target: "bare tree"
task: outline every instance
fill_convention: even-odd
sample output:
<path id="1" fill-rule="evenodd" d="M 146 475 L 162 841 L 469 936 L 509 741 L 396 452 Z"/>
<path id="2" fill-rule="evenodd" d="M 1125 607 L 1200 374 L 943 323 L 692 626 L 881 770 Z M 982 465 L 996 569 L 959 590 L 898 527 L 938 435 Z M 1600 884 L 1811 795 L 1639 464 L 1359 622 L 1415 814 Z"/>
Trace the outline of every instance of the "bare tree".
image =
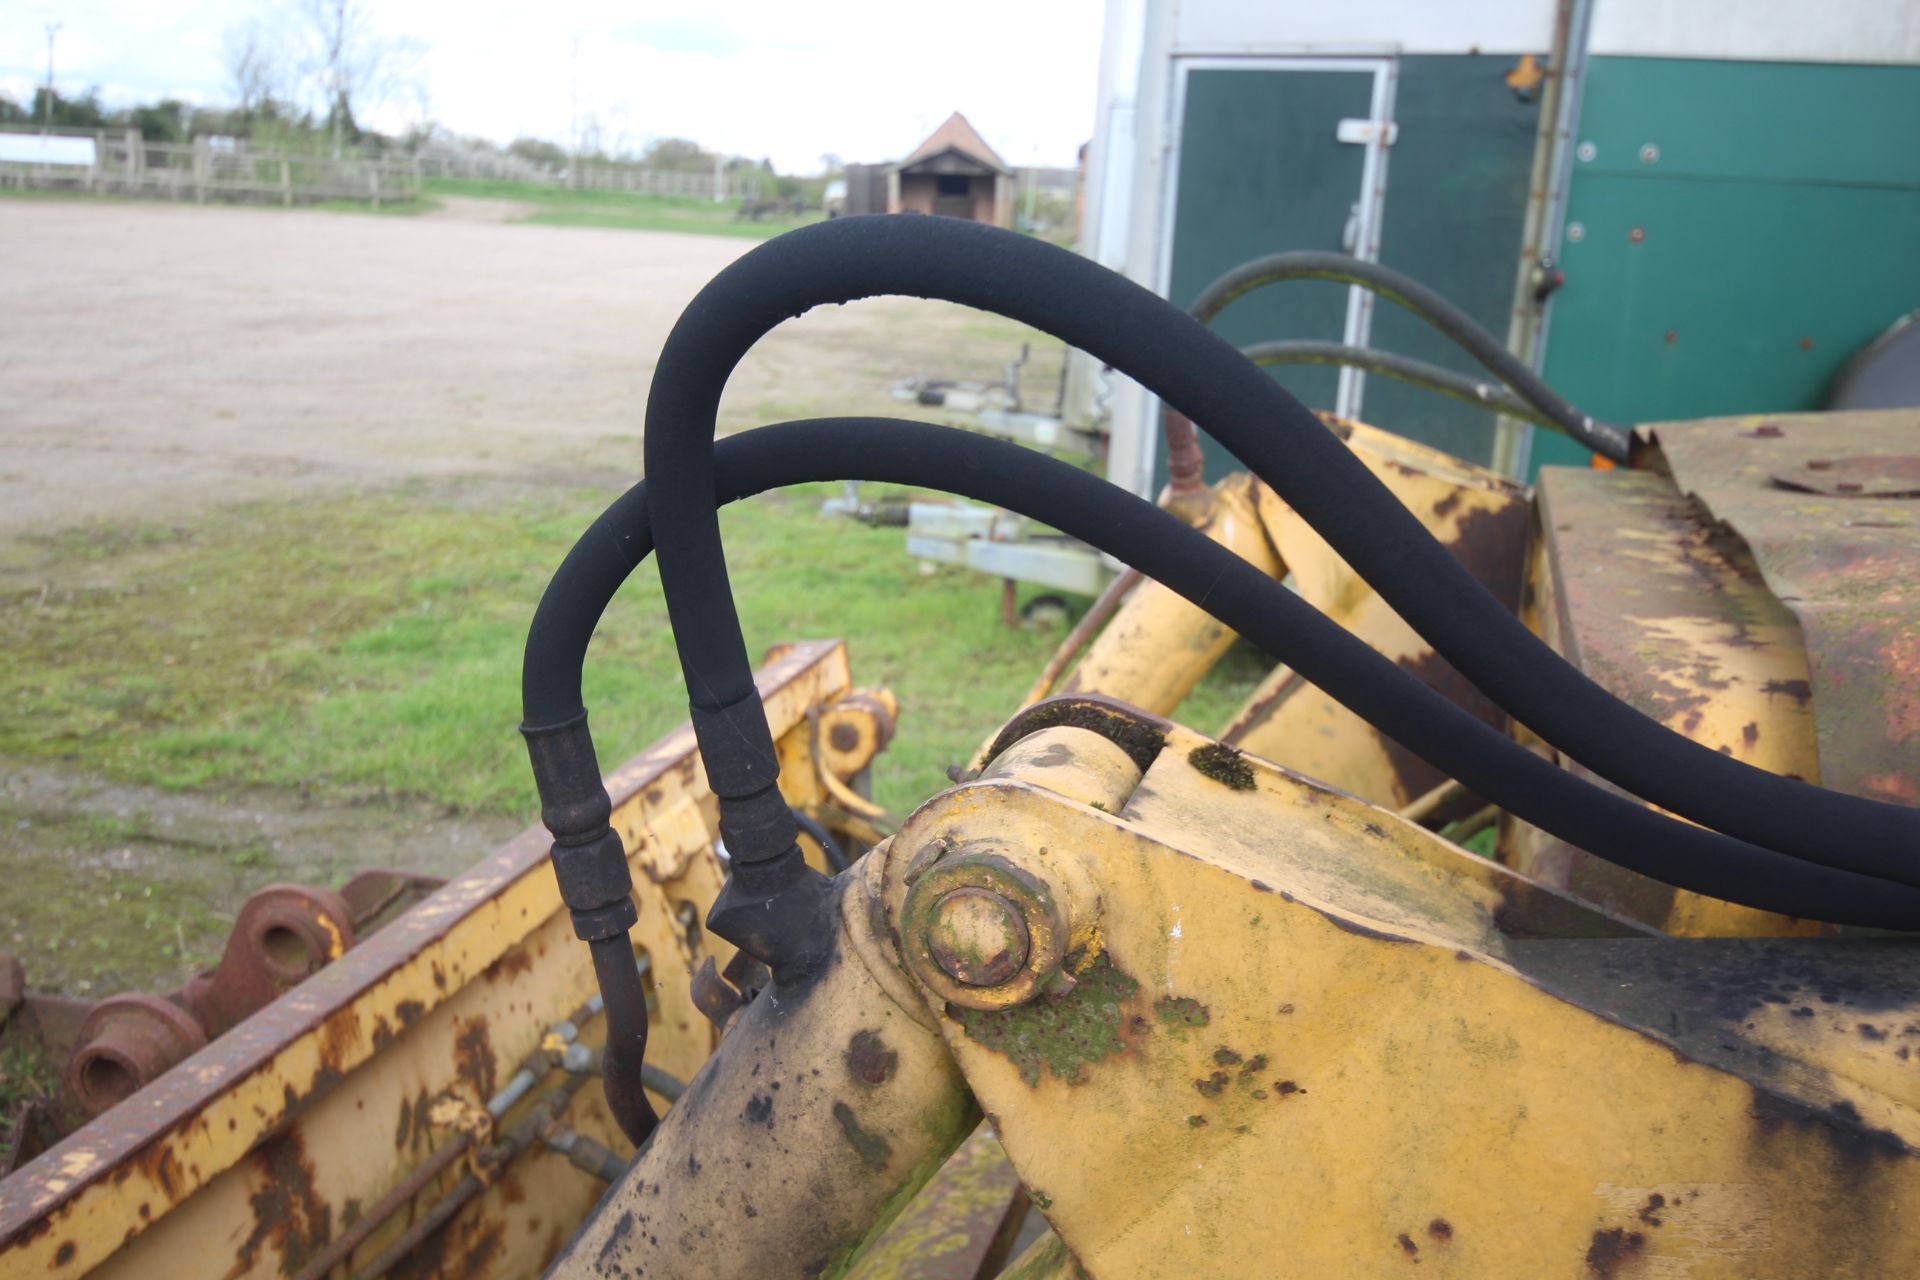
<path id="1" fill-rule="evenodd" d="M 398 93 L 417 88 L 416 68 L 424 49 L 416 41 L 390 38 L 379 32 L 373 21 L 373 0 L 300 0 L 299 12 L 307 49 L 303 68 L 324 111 L 336 155 L 341 152 L 349 135 L 358 132 L 353 111 L 373 112 Z"/>
<path id="2" fill-rule="evenodd" d="M 240 27 L 228 28 L 223 41 L 223 56 L 239 109 L 248 114 L 257 113 L 286 95 L 286 68 L 281 57 L 282 43 L 271 36 L 261 22 L 254 21 Z"/>

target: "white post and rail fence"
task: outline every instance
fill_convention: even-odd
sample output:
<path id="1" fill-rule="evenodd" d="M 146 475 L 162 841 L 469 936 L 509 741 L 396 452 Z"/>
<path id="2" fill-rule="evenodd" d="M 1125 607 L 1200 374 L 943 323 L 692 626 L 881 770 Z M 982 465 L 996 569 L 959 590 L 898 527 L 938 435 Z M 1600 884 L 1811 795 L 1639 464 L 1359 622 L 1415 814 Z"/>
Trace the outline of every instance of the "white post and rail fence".
<path id="1" fill-rule="evenodd" d="M 254 147 L 239 139 L 202 137 L 183 144 L 147 142 L 135 129 L 84 129 L 0 127 L 0 186 L 207 202 L 276 203 L 288 206 L 336 201 L 363 201 L 374 206 L 418 199 L 427 179 L 506 180 L 639 195 L 751 202 L 759 199 L 763 180 L 759 173 L 658 170 L 623 164 L 580 164 L 556 173 L 511 156 L 481 151 L 426 150 L 415 152 L 350 151 L 341 155 Z"/>

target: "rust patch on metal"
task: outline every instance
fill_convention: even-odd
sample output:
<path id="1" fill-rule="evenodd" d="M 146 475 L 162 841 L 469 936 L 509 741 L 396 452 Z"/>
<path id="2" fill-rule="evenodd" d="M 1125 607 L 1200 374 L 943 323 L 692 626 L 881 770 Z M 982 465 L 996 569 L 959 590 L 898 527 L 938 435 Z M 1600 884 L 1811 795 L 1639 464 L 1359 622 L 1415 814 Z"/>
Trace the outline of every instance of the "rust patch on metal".
<path id="1" fill-rule="evenodd" d="M 482 1015 L 458 1022 L 453 1050 L 457 1077 L 472 1086 L 479 1100 L 490 1099 L 497 1091 L 497 1069 L 486 1018 Z"/>
<path id="2" fill-rule="evenodd" d="M 1920 412 L 1904 409 L 1791 418 L 1791 429 L 1757 443 L 1740 419 L 1661 425 L 1651 435 L 1679 487 L 1692 493 L 1745 540 L 1766 583 L 1797 618 L 1806 643 L 1822 785 L 1897 803 L 1920 804 L 1920 641 L 1920 514 L 1904 494 L 1920 464 Z M 1781 488 L 1781 476 L 1795 477 L 1796 488 Z"/>
<path id="3" fill-rule="evenodd" d="M 295 1273 L 332 1238 L 332 1208 L 315 1190 L 313 1165 L 296 1130 L 268 1138 L 255 1157 L 261 1185 L 249 1197 L 255 1226 L 236 1254 L 236 1264 L 229 1275 L 240 1275 L 254 1270 L 262 1245 L 270 1243 L 282 1259 L 280 1270 Z"/>
<path id="4" fill-rule="evenodd" d="M 1410 1258 L 1417 1260 L 1418 1246 L 1408 1233 L 1403 1232 L 1397 1236 L 1396 1243 L 1403 1253 Z"/>
<path id="5" fill-rule="evenodd" d="M 219 1108 L 217 1123 L 239 1140 L 224 1145 L 237 1153 L 262 1142 L 302 1100 L 294 1080 L 281 1090 L 273 1066 L 292 1045 L 305 1044 L 317 1053 L 321 1023 L 341 1008 L 354 1008 L 370 1029 L 384 1012 L 397 1030 L 419 1020 L 439 999 L 426 995 L 424 1004 L 386 991 L 392 979 L 427 981 L 430 958 L 454 936 L 489 938 L 500 931 L 477 923 L 503 896 L 523 889 L 533 876 L 550 883 L 550 834 L 533 826 L 335 961 L 310 983 L 300 999 L 276 1000 L 203 1050 L 193 1072 L 169 1072 L 147 1088 L 137 1114 L 111 1115 L 50 1149 L 10 1178 L 0 1208 L 0 1248 L 32 1248 L 51 1260 L 54 1241 L 85 1213 L 116 1213 L 140 1227 L 161 1220 L 172 1206 L 248 1158 L 240 1155 L 170 1170 L 171 1196 L 150 1196 L 150 1219 L 140 1222 L 122 1198 L 134 1184 L 113 1179 L 148 1153 L 172 1146 L 198 1151 L 192 1132 L 207 1108 Z M 762 696 L 796 714 L 795 693 L 821 697 L 845 687 L 843 648 L 838 642 L 808 642 L 755 674 Z M 685 724 L 606 777 L 607 789 L 616 807 L 634 802 L 643 789 L 698 766 L 692 729 Z M 76 1265 L 91 1266 L 111 1244 L 96 1236 L 78 1236 Z M 236 1085 L 265 1083 L 269 1090 L 249 1109 L 231 1105 Z M 529 930 L 537 924 L 522 909 L 519 922 Z M 357 1056 L 373 1051 L 371 1031 Z M 84 1164 L 86 1171 L 76 1176 L 66 1171 Z"/>
<path id="6" fill-rule="evenodd" d="M 1452 1241 L 1454 1230 L 1450 1223 L 1445 1218 L 1435 1218 L 1428 1224 L 1427 1231 L 1428 1236 L 1433 1240 L 1440 1243 L 1446 1243 Z"/>
<path id="7" fill-rule="evenodd" d="M 892 1077 L 897 1067 L 898 1057 L 897 1052 L 886 1047 L 875 1031 L 862 1029 L 854 1034 L 846 1054 L 846 1062 L 850 1073 L 857 1082 L 870 1086 L 882 1085 Z"/>
<path id="8" fill-rule="evenodd" d="M 1595 1230 L 1585 1257 L 1587 1269 L 1593 1275 L 1604 1277 L 1616 1277 L 1620 1269 L 1640 1253 L 1645 1243 L 1645 1235 L 1620 1227 Z"/>
<path id="9" fill-rule="evenodd" d="M 491 981 L 511 980 L 532 970 L 533 958 L 529 947 L 523 945 L 509 950 L 488 968 L 484 976 Z"/>
<path id="10" fill-rule="evenodd" d="M 1920 497 L 1920 455 L 1858 455 L 1837 460 L 1823 457 L 1805 459 L 1798 468 L 1788 468 L 1770 473 L 1774 483 L 1784 488 L 1839 497 L 1898 498 Z"/>

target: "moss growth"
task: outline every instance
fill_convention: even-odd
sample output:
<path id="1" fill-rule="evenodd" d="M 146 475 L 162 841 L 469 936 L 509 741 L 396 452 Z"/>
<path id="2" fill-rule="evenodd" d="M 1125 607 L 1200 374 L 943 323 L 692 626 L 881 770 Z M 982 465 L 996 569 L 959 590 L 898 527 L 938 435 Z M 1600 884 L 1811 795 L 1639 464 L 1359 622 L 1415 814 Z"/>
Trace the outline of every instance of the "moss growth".
<path id="1" fill-rule="evenodd" d="M 1044 997 L 1013 1008 L 994 1010 L 949 1009 L 971 1039 L 1011 1060 L 1028 1086 L 1035 1086 L 1048 1073 L 1071 1084 L 1084 1083 L 1088 1065 L 1123 1051 L 1121 1003 L 1136 994 L 1139 985 L 1102 954 L 1088 967 L 1068 994 L 1057 999 Z"/>
<path id="2" fill-rule="evenodd" d="M 13 1126 L 15 1115 L 21 1104 L 52 1097 L 58 1082 L 59 1066 L 34 1042 L 24 1037 L 0 1049 L 0 1161 L 9 1154 L 15 1141 Z"/>
<path id="3" fill-rule="evenodd" d="M 1096 703 L 1078 698 L 1062 698 L 1038 704 L 1009 723 L 987 752 L 982 764 L 990 762 L 1022 738 L 1049 728 L 1064 727 L 1083 728 L 1107 738 L 1123 749 L 1142 772 L 1149 768 L 1164 746 L 1165 734 L 1151 723 L 1101 707 Z"/>
<path id="4" fill-rule="evenodd" d="M 891 1148 L 884 1136 L 864 1129 L 859 1123 L 851 1107 L 845 1101 L 835 1101 L 832 1112 L 848 1142 L 868 1167 L 877 1170 L 884 1169 L 891 1154 Z"/>
<path id="5" fill-rule="evenodd" d="M 1250 791 L 1255 789 L 1255 777 L 1252 767 L 1248 764 L 1239 750 L 1223 743 L 1208 743 L 1191 751 L 1188 756 L 1188 763 L 1202 774 L 1238 791 Z"/>
<path id="6" fill-rule="evenodd" d="M 1190 997 L 1163 996 L 1156 1000 L 1154 1006 L 1156 1015 L 1163 1026 L 1174 1030 L 1207 1026 L 1210 1021 L 1210 1013 L 1207 1006 Z"/>

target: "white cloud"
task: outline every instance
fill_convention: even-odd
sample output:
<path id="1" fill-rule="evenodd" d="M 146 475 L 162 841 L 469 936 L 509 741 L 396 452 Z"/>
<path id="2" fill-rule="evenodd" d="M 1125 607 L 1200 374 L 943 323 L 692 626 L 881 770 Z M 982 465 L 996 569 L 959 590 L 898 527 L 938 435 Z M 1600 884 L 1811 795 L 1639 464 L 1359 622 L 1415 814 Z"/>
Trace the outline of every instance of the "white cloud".
<path id="1" fill-rule="evenodd" d="M 499 0 L 373 0 L 381 30 L 427 46 L 418 68 L 428 114 L 450 128 L 505 141 L 524 133 L 566 143 L 576 121 L 596 124 L 607 146 L 667 136 L 692 137 L 710 148 L 772 158 L 781 171 L 810 171 L 824 152 L 869 162 L 901 157 L 953 110 L 963 111 L 1010 163 L 1069 164 L 1092 127 L 1100 34 L 1100 0 L 989 0 L 931 5 L 902 0 L 835 0 L 831 4 L 736 0 L 724 9 L 676 0 L 557 0 L 535 7 Z M 14 93 L 44 76 L 44 21 L 60 20 L 55 77 L 66 93 L 99 83 L 116 104 L 169 95 L 212 104 L 230 96 L 220 50 L 224 31 L 254 18 L 290 13 L 292 0 L 187 0 L 165 5 L 137 0 L 15 0 L 0 27 L 0 84 Z M 374 115 L 387 128 L 418 118 L 420 105 L 395 101 Z"/>

